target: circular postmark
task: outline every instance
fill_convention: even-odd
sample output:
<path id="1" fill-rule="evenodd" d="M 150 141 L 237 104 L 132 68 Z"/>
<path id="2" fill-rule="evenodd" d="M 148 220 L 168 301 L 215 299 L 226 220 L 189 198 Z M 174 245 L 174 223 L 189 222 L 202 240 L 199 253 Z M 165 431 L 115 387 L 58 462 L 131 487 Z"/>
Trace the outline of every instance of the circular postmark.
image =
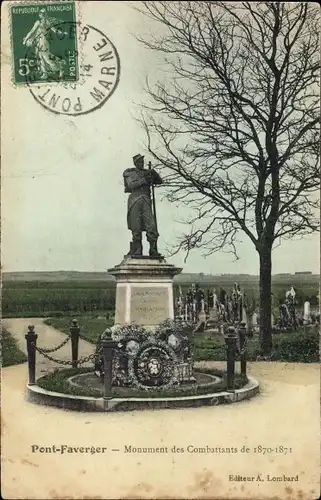
<path id="1" fill-rule="evenodd" d="M 54 113 L 71 116 L 76 116 L 88 114 L 102 107 L 112 95 L 116 89 L 120 78 L 120 61 L 118 53 L 115 47 L 108 37 L 100 30 L 92 26 L 78 22 L 65 22 L 55 26 L 51 26 L 44 34 L 44 46 L 38 41 L 28 48 L 28 54 L 26 58 L 33 66 L 33 70 L 26 75 L 26 82 L 33 97 L 41 106 Z M 52 30 L 54 33 L 56 50 L 54 54 L 48 42 L 52 36 Z M 75 44 L 69 44 L 71 37 L 75 40 Z"/>

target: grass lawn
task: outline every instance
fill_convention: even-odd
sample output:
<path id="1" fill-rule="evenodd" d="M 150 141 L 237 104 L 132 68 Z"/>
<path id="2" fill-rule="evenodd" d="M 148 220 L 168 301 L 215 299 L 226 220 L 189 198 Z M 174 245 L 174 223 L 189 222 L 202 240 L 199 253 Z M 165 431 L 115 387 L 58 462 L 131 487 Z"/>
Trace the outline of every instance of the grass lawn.
<path id="1" fill-rule="evenodd" d="M 4 328 L 2 330 L 1 346 L 2 348 L 2 367 L 6 367 L 23 363 L 27 361 L 27 357 L 20 349 L 16 340 L 9 331 Z"/>
<path id="2" fill-rule="evenodd" d="M 273 355 L 272 359 L 275 361 L 296 362 L 319 362 L 319 336 L 316 328 L 307 331 L 301 330 L 273 335 Z M 194 359 L 197 361 L 203 360 L 222 361 L 226 361 L 226 350 L 224 340 L 220 334 L 210 335 L 205 332 L 195 334 L 194 339 Z M 104 331 L 106 327 L 113 325 L 113 318 L 107 320 L 105 317 L 92 314 L 78 316 L 81 334 L 91 342 L 96 343 L 100 334 Z M 48 318 L 45 323 L 52 326 L 65 333 L 69 333 L 69 327 L 72 317 L 66 316 L 62 318 Z M 247 359 L 250 361 L 255 361 L 260 352 L 258 334 L 248 340 Z"/>
<path id="3" fill-rule="evenodd" d="M 85 337 L 89 342 L 96 343 L 98 339 L 100 334 L 108 327 L 112 326 L 114 322 L 113 318 L 107 319 L 106 320 L 106 316 L 94 314 L 89 314 L 85 315 L 81 315 L 77 317 L 81 335 Z M 44 321 L 44 323 L 57 329 L 65 333 L 69 334 L 69 328 L 71 324 L 72 319 L 74 319 L 74 316 L 66 316 L 59 318 L 49 318 Z"/>
<path id="4" fill-rule="evenodd" d="M 300 330 L 277 334 L 273 334 L 273 339 L 272 360 L 276 361 L 291 362 L 302 362 L 306 363 L 313 362 L 319 362 L 319 336 L 317 328 L 308 331 Z M 226 360 L 226 353 L 224 339 L 220 336 L 209 336 L 206 332 L 201 334 L 196 334 L 194 349 L 195 360 L 204 360 L 221 361 Z M 247 361 L 255 361 L 260 352 L 259 335 L 255 335 L 248 340 L 247 353 Z"/>

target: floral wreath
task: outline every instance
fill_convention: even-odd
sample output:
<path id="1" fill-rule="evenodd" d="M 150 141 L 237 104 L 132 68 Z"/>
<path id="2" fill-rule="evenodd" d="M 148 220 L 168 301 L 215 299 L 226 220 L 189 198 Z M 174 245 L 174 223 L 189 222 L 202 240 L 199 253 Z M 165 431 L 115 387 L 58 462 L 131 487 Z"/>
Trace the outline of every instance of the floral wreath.
<path id="1" fill-rule="evenodd" d="M 156 338 L 163 341 L 168 342 L 170 335 L 174 335 L 178 341 L 178 345 L 176 348 L 172 347 L 178 356 L 185 356 L 186 350 L 189 351 L 188 358 L 193 358 L 190 348 L 192 344 L 191 333 L 191 324 L 183 320 L 179 319 L 171 320 L 173 319 L 167 319 L 161 323 L 156 327 L 155 334 Z"/>
<path id="2" fill-rule="evenodd" d="M 177 377 L 175 368 L 178 362 L 178 359 L 173 349 L 165 342 L 152 337 L 141 345 L 136 355 L 129 359 L 128 368 L 129 380 L 130 384 L 144 390 L 163 389 L 169 388 L 179 383 L 179 381 Z M 140 369 L 136 364 L 139 363 L 139 359 L 147 350 L 153 348 L 158 349 L 159 353 L 169 357 L 169 360 L 160 360 L 155 357 L 155 359 L 159 364 L 163 363 L 163 369 L 166 376 L 170 379 L 166 382 L 156 386 L 150 386 L 142 383 L 139 379 Z"/>
<path id="3" fill-rule="evenodd" d="M 112 337 L 114 341 L 118 342 L 117 349 L 119 350 L 126 351 L 126 347 L 129 342 L 132 341 L 136 342 L 140 344 L 147 340 L 150 334 L 144 327 L 134 324 L 130 324 L 132 325 L 127 325 L 120 327 L 113 331 Z"/>

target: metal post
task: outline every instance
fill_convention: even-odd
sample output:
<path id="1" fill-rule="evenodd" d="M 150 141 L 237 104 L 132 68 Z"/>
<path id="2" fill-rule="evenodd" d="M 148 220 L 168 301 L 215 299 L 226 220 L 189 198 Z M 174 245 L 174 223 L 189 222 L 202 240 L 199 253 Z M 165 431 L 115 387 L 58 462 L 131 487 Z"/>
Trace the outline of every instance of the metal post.
<path id="1" fill-rule="evenodd" d="M 72 325 L 70 327 L 71 341 L 72 367 L 77 369 L 78 361 L 79 341 L 80 327 L 79 327 L 77 319 L 73 319 L 72 321 Z"/>
<path id="2" fill-rule="evenodd" d="M 114 350 L 118 342 L 113 341 L 111 335 L 111 329 L 107 328 L 103 333 L 101 337 L 101 343 L 103 348 L 104 368 L 104 399 L 107 399 L 111 397 L 112 389 L 112 371 Z"/>
<path id="3" fill-rule="evenodd" d="M 36 385 L 36 344 L 38 336 L 34 330 L 34 325 L 28 325 L 28 333 L 24 336 L 27 342 L 28 364 L 29 381 L 28 384 L 31 385 Z"/>
<path id="4" fill-rule="evenodd" d="M 247 367 L 246 369 L 247 361 L 246 350 L 242 353 L 246 340 L 247 333 L 246 324 L 244 321 L 240 323 L 240 326 L 238 330 L 240 347 L 241 354 L 240 355 L 240 367 L 241 375 L 245 375 L 246 377 Z"/>
<path id="5" fill-rule="evenodd" d="M 225 340 L 227 348 L 227 391 L 234 391 L 235 364 L 235 356 L 237 336 L 234 327 L 229 327 L 227 335 L 225 336 Z"/>

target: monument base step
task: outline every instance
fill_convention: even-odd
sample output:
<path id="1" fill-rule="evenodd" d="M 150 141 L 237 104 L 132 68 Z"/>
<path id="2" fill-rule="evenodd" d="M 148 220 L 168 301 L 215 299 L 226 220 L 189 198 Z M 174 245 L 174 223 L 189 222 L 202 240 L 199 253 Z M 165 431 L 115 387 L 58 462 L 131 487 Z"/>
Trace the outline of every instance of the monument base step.
<path id="1" fill-rule="evenodd" d="M 130 260 L 131 259 L 147 260 L 164 261 L 165 259 L 165 257 L 159 254 L 158 256 L 137 255 L 130 255 L 126 254 L 125 256 L 124 254 L 124 259 Z"/>

